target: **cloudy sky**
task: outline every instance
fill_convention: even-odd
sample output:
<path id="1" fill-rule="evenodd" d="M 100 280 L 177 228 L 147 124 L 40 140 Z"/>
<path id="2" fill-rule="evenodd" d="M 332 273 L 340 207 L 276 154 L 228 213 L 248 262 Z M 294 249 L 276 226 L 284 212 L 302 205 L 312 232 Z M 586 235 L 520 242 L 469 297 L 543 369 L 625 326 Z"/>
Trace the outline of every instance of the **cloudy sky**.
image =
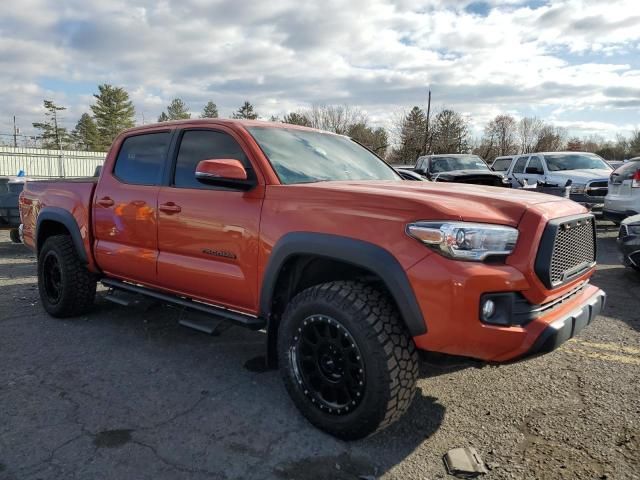
<path id="1" fill-rule="evenodd" d="M 340 1 L 268 0 L 24 0 L 4 2 L 0 11 L 0 133 L 11 133 L 14 113 L 23 132 L 31 133 L 30 123 L 41 118 L 43 97 L 68 107 L 62 120 L 71 129 L 80 115 L 88 110 L 98 83 L 110 83 L 127 88 L 135 104 L 138 123 L 154 121 L 173 97 L 182 97 L 196 116 L 209 98 L 217 103 L 222 116 L 229 116 L 245 98 L 252 101 L 263 118 L 315 104 L 339 103 L 362 106 L 373 123 L 385 126 L 400 110 L 425 103 L 427 85 L 432 88 L 434 105 L 450 107 L 467 114 L 477 134 L 488 119 L 504 111 L 517 117 L 534 115 L 570 129 L 577 136 L 598 133 L 608 138 L 640 127 L 640 11 L 637 0 L 488 0 L 482 1 L 428 0 L 346 0 Z"/>

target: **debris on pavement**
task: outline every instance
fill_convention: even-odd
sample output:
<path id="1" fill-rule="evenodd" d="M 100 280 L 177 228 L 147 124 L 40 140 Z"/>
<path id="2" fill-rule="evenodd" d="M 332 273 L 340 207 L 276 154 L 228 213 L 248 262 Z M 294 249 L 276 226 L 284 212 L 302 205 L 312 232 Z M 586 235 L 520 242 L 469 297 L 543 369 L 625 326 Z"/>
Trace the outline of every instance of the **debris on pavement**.
<path id="1" fill-rule="evenodd" d="M 472 478 L 487 473 L 487 469 L 475 448 L 470 447 L 450 449 L 443 457 L 445 465 L 449 474 L 462 478 Z"/>

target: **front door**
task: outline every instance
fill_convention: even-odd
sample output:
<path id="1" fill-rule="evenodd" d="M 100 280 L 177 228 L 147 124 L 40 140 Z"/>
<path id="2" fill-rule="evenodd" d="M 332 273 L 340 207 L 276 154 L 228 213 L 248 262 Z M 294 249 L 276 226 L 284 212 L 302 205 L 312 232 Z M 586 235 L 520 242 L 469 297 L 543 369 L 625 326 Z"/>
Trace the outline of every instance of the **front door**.
<path id="1" fill-rule="evenodd" d="M 253 313 L 257 310 L 257 271 L 259 226 L 264 190 L 261 181 L 253 190 L 243 191 L 201 183 L 195 176 L 195 170 L 199 161 L 207 159 L 239 159 L 247 169 L 249 178 L 257 177 L 245 152 L 231 132 L 220 129 L 196 129 L 183 131 L 179 136 L 174 171 L 169 185 L 160 189 L 158 199 L 159 216 L 158 221 L 158 283 L 160 287 L 190 297 L 242 311 Z"/>
<path id="2" fill-rule="evenodd" d="M 532 155 L 530 158 L 526 168 L 524 176 L 527 181 L 528 185 L 534 185 L 540 182 L 544 182 L 545 177 L 542 160 L 539 156 Z"/>
<path id="3" fill-rule="evenodd" d="M 95 241 L 94 251 L 97 264 L 108 275 L 145 284 L 154 284 L 156 280 L 156 264 L 158 251 L 157 236 L 157 199 L 171 137 L 170 131 L 143 134 L 127 137 L 120 147 L 112 171 L 103 171 L 94 195 L 93 218 Z"/>

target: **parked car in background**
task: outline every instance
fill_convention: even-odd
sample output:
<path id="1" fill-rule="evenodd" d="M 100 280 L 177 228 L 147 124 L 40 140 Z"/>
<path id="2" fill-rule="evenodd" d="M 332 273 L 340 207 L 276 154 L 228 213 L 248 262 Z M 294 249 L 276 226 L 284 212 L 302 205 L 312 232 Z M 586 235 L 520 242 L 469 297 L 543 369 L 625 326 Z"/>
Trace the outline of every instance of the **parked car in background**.
<path id="1" fill-rule="evenodd" d="M 484 161 L 478 155 L 464 154 L 437 154 L 419 157 L 416 166 L 414 170 L 428 179 L 434 182 L 447 182 L 477 184 L 484 185 L 506 187 L 511 187 L 510 183 L 505 176 L 500 173 L 492 171 Z"/>
<path id="2" fill-rule="evenodd" d="M 629 161 L 612 172 L 609 178 L 608 188 L 608 192 L 605 198 L 603 213 L 603 217 L 617 224 L 627 217 L 640 213 L 640 161 Z"/>
<path id="3" fill-rule="evenodd" d="M 507 172 L 513 160 L 516 156 L 512 155 L 510 156 L 504 156 L 496 157 L 490 166 L 493 171 L 500 172 Z"/>
<path id="4" fill-rule="evenodd" d="M 409 168 L 404 168 L 394 167 L 396 171 L 404 180 L 413 181 L 428 181 L 426 178 Z"/>
<path id="5" fill-rule="evenodd" d="M 19 195 L 23 190 L 25 179 L 22 177 L 0 177 L 0 230 L 10 230 L 10 240 L 16 243 L 20 242 L 19 232 L 18 228 L 20 224 L 19 205 Z"/>
<path id="6" fill-rule="evenodd" d="M 549 352 L 585 328 L 601 311 L 606 294 L 589 282 L 596 265 L 595 220 L 585 208 L 563 198 L 481 186 L 404 181 L 384 161 L 348 137 L 280 123 L 218 119 L 195 119 L 142 126 L 122 132 L 114 141 L 98 179 L 28 181 L 20 199 L 24 243 L 38 254 L 38 287 L 43 308 L 54 317 L 80 316 L 92 308 L 98 280 L 112 290 L 105 298 L 129 305 L 113 295 L 142 295 L 223 318 L 236 325 L 264 331 L 268 364 L 280 368 L 284 383 L 296 406 L 312 424 L 338 437 L 353 440 L 375 433 L 399 419 L 412 403 L 419 369 L 417 349 L 501 362 Z M 184 325 L 204 329 L 193 320 Z"/>
<path id="7" fill-rule="evenodd" d="M 609 176 L 613 169 L 601 157 L 593 153 L 579 152 L 540 152 L 519 155 L 512 164 L 507 175 L 522 184 L 526 183 L 530 185 L 543 182 L 547 187 L 564 187 L 569 181 L 571 186 L 570 195 L 571 199 L 587 207 L 595 214 L 601 214 L 608 188 Z"/>
<path id="8" fill-rule="evenodd" d="M 618 247 L 621 253 L 621 260 L 624 265 L 640 272 L 640 214 L 628 217 L 621 222 L 617 241 Z"/>
<path id="9" fill-rule="evenodd" d="M 606 160 L 606 161 L 614 170 L 618 168 L 624 164 L 625 162 L 626 161 L 618 160 Z"/>

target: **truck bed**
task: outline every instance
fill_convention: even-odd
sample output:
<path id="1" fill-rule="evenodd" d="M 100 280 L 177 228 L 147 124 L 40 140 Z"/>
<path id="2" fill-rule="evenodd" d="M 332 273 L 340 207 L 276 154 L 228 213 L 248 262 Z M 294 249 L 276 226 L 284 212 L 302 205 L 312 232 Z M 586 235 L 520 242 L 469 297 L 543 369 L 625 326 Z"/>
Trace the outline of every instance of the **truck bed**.
<path id="1" fill-rule="evenodd" d="M 93 266 L 93 257 L 91 251 L 92 235 L 91 222 L 91 206 L 98 177 L 87 177 L 86 178 L 58 179 L 28 180 L 20 197 L 20 215 L 23 226 L 24 242 L 27 246 L 36 249 L 38 240 L 34 237 L 40 216 L 44 214 L 41 221 L 45 220 L 49 216 L 69 212 L 79 228 L 89 265 Z"/>

